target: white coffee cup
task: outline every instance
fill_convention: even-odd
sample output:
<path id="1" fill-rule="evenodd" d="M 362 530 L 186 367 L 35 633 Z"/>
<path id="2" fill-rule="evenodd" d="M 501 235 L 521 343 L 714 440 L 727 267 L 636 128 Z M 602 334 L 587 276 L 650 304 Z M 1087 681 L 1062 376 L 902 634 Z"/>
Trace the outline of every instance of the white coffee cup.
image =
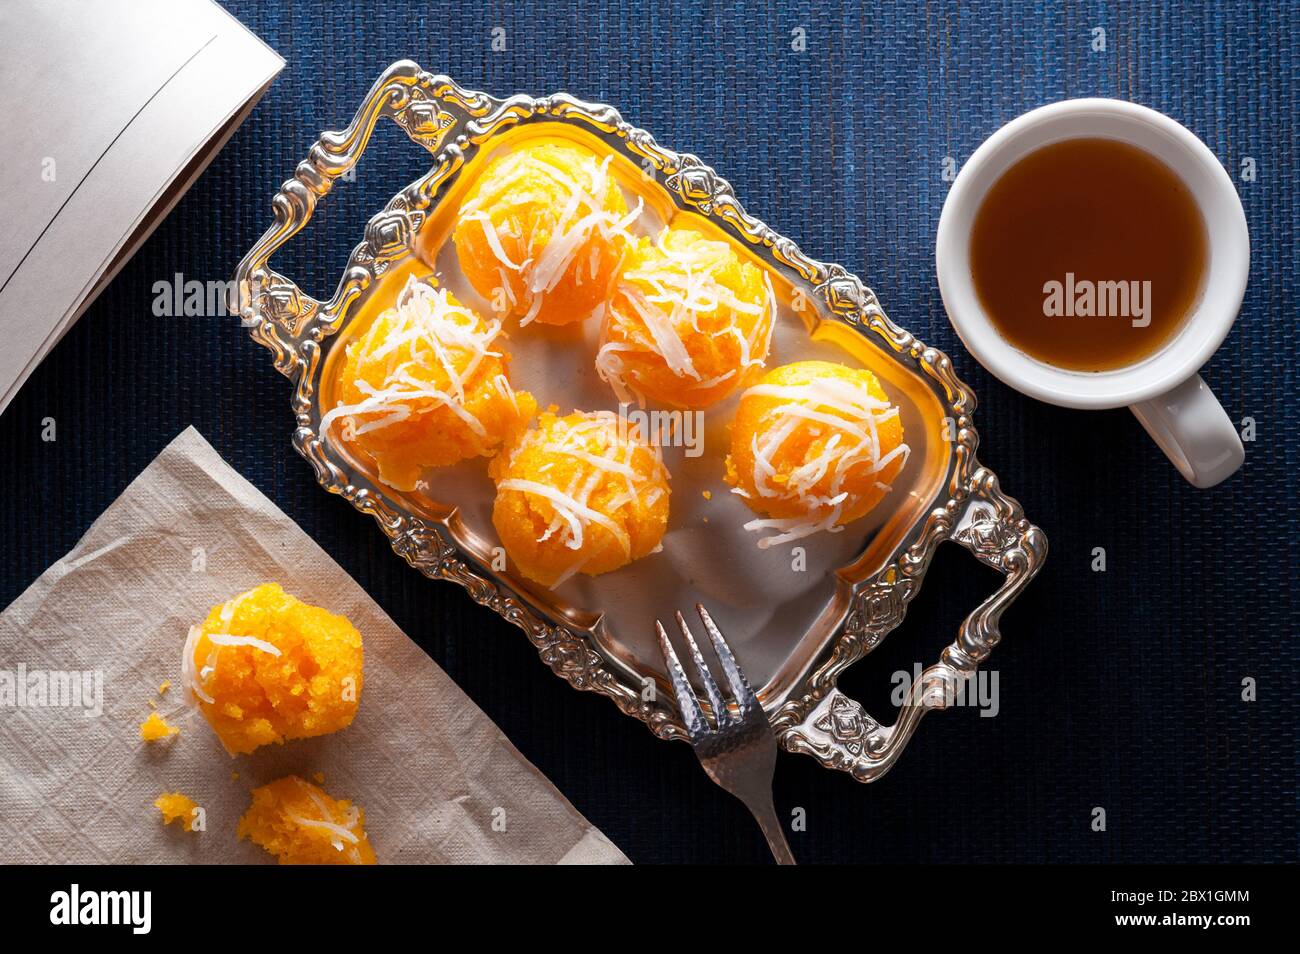
<path id="1" fill-rule="evenodd" d="M 1129 406 L 1143 426 L 1185 477 L 1197 487 L 1211 487 L 1234 473 L 1243 463 L 1244 449 L 1235 425 L 1197 372 L 1223 341 L 1235 319 L 1243 298 L 1249 270 L 1249 238 L 1245 213 L 1231 179 L 1209 148 L 1181 124 L 1151 109 L 1125 101 L 1091 98 L 1060 102 L 1031 111 L 1003 126 L 981 145 L 963 167 L 952 186 L 940 217 L 936 245 L 937 278 L 947 313 L 963 343 L 983 366 L 1009 386 L 1046 402 L 1067 407 L 1093 409 Z M 1200 298 L 1175 334 L 1157 352 L 1129 366 L 1102 372 L 1084 372 L 1054 367 L 1019 350 L 1002 337 L 981 305 L 972 280 L 970 246 L 974 219 L 985 195 L 1008 169 L 1027 154 L 1054 142 L 1081 137 L 1116 139 L 1140 148 L 1162 161 L 1183 180 L 1198 205 L 1207 230 L 1208 256 Z"/>

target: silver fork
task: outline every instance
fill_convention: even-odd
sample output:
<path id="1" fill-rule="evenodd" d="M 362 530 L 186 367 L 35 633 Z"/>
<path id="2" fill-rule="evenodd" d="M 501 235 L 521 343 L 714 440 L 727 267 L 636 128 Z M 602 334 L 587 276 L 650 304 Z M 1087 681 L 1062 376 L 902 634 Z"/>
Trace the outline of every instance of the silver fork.
<path id="1" fill-rule="evenodd" d="M 759 823 L 778 864 L 795 864 L 773 804 L 772 785 L 777 751 L 776 740 L 764 712 L 722 634 L 702 604 L 695 605 L 714 648 L 736 706 L 734 710 L 725 702 L 682 614 L 676 611 L 676 621 L 689 647 L 694 666 L 703 685 L 716 724 L 711 726 L 660 621 L 656 620 L 656 630 L 682 716 L 693 748 L 707 775 L 722 788 L 741 800 Z"/>

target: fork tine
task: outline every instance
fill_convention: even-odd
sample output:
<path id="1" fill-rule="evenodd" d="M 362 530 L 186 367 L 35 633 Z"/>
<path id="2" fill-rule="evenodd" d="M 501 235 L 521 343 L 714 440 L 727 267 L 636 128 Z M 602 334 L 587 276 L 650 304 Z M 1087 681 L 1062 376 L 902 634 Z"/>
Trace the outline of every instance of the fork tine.
<path id="1" fill-rule="evenodd" d="M 668 672 L 683 720 L 688 733 L 693 741 L 697 736 L 710 731 L 697 698 L 684 672 L 681 664 L 660 621 L 656 620 L 655 625 L 661 649 L 667 664 Z"/>
<path id="2" fill-rule="evenodd" d="M 758 704 L 756 696 L 740 668 L 729 646 L 703 604 L 697 604 L 696 608 L 708 634 L 732 692 L 739 706 L 742 716 L 748 711 L 757 710 Z"/>
<path id="3" fill-rule="evenodd" d="M 687 623 L 679 610 L 675 615 L 679 627 L 689 647 L 692 659 L 708 698 L 716 726 L 720 728 L 728 724 L 730 714 L 726 703 L 723 699 L 719 688 L 701 654 Z"/>

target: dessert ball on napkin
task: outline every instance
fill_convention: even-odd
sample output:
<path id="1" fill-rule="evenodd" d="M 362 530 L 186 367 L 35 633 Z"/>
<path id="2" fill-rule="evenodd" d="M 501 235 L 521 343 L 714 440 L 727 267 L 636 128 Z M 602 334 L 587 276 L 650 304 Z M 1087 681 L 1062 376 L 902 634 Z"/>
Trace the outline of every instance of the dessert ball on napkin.
<path id="1" fill-rule="evenodd" d="M 363 683 L 363 651 L 361 635 L 347 619 L 303 602 L 286 593 L 278 584 L 266 583 L 212 608 L 204 622 L 190 628 L 182 661 L 183 678 L 199 708 L 229 754 L 249 753 L 261 745 L 328 734 L 350 725 L 356 712 Z"/>
<path id="2" fill-rule="evenodd" d="M 471 188 L 462 207 L 452 236 L 462 271 L 479 294 L 495 303 L 498 310 L 518 316 L 521 326 L 532 322 L 559 325 L 584 320 L 604 305 L 609 285 L 630 235 L 626 230 L 639 214 L 641 206 L 631 212 L 609 168 L 609 157 L 602 161 L 587 148 L 563 141 L 547 141 L 524 147 L 494 159 Z"/>
<path id="3" fill-rule="evenodd" d="M 288 776 L 252 791 L 252 805 L 239 822 L 237 833 L 240 838 L 246 838 L 277 857 L 280 864 L 375 865 L 376 857 L 364 830 L 364 811 L 345 800 L 335 800 L 320 788 L 296 776 Z"/>

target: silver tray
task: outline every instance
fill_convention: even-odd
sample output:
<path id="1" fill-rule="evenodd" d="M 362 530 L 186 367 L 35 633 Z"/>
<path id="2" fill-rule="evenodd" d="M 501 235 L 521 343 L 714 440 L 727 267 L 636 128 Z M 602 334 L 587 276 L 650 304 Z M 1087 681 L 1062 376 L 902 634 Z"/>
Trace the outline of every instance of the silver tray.
<path id="1" fill-rule="evenodd" d="M 869 288 L 842 266 L 814 261 L 789 240 L 745 212 L 728 183 L 693 155 L 665 149 L 649 133 L 625 123 L 616 109 L 567 96 L 493 98 L 401 60 L 383 71 L 346 130 L 323 133 L 273 199 L 275 222 L 238 264 L 234 302 L 243 325 L 274 355 L 275 367 L 293 382 L 294 446 L 313 468 L 320 485 L 376 519 L 397 554 L 430 578 L 457 582 L 478 602 L 521 628 L 552 671 L 577 689 L 601 693 L 664 739 L 686 739 L 662 672 L 642 672 L 614 649 L 609 632 L 578 619 L 572 610 L 492 569 L 458 532 L 455 507 L 440 510 L 383 487 L 318 434 L 322 376 L 330 349 L 385 274 L 412 260 L 424 226 L 462 169 L 498 137 L 531 124 L 565 124 L 636 164 L 672 207 L 705 217 L 815 303 L 823 321 L 849 330 L 873 347 L 873 356 L 924 389 L 944 432 L 935 442 L 938 465 L 913 519 L 886 538 L 885 556 L 855 561 L 856 571 L 835 571 L 835 597 L 820 618 L 821 628 L 791 639 L 790 662 L 758 693 L 782 745 L 867 783 L 891 768 L 927 711 L 950 706 L 962 681 L 972 676 L 1000 639 L 999 617 L 1043 565 L 1047 539 L 976 457 L 975 396 L 953 372 L 949 358 L 892 323 Z M 955 541 L 1004 576 L 1003 584 L 964 619 L 954 640 L 914 684 L 893 726 L 882 725 L 836 687 L 840 675 L 900 624 L 939 544 Z M 369 222 L 331 299 L 318 302 L 269 265 L 270 258 L 308 223 L 318 203 L 359 160 L 378 121 L 387 116 L 434 157 L 430 171 L 396 195 Z"/>

